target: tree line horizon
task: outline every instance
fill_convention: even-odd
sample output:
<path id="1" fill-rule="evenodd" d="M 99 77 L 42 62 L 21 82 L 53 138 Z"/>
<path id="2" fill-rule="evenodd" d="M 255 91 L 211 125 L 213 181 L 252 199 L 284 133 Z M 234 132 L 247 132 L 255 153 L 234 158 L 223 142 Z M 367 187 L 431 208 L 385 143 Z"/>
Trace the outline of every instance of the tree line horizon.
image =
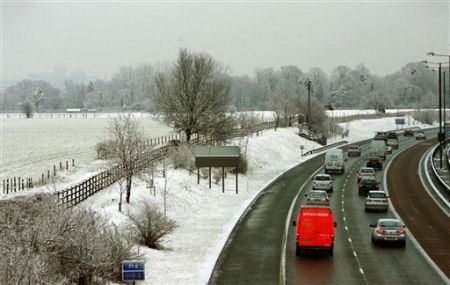
<path id="1" fill-rule="evenodd" d="M 427 69 L 421 62 L 412 62 L 405 65 L 397 72 L 383 76 L 373 75 L 362 62 L 353 69 L 343 65 L 338 66 L 328 75 L 320 67 L 314 67 L 305 72 L 295 65 L 288 65 L 277 68 L 262 68 L 255 70 L 254 76 L 231 76 L 220 63 L 215 62 L 220 70 L 220 76 L 225 77 L 229 85 L 227 89 L 230 99 L 227 111 L 266 111 L 275 109 L 275 100 L 296 101 L 307 96 L 306 82 L 311 79 L 312 85 L 311 98 L 317 101 L 324 106 L 340 109 L 358 109 L 419 108 L 432 108 L 437 106 L 438 98 L 437 74 L 432 70 Z M 156 66 L 148 64 L 121 67 L 109 80 L 97 80 L 86 83 L 65 82 L 64 88 L 59 89 L 44 81 L 24 79 L 1 92 L 2 105 L 1 112 L 16 111 L 22 110 L 24 104 L 32 105 L 35 112 L 64 111 L 69 108 L 90 109 L 115 112 L 134 111 L 158 112 L 153 96 L 157 88 L 158 74 L 169 71 L 172 66 Z M 36 93 L 40 94 L 40 100 L 36 101 Z"/>

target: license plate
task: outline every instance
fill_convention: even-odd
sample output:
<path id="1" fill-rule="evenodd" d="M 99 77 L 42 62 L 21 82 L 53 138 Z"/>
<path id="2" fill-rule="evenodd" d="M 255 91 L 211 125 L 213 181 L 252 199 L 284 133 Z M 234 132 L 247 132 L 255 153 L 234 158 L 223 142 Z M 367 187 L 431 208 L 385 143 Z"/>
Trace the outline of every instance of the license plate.
<path id="1" fill-rule="evenodd" d="M 394 237 L 385 237 L 385 240 L 395 240 L 398 238 Z"/>

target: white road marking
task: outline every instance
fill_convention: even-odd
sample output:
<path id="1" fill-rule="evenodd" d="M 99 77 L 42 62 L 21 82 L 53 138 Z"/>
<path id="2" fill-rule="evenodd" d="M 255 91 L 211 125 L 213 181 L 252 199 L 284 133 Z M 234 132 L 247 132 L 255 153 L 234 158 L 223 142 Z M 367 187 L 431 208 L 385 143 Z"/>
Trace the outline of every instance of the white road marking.
<path id="1" fill-rule="evenodd" d="M 352 242 L 352 240 L 349 236 L 348 240 L 351 244 Z"/>
<path id="2" fill-rule="evenodd" d="M 353 254 L 356 258 L 357 256 L 357 255 L 355 251 L 353 251 Z"/>
<path id="3" fill-rule="evenodd" d="M 282 254 L 280 261 L 280 284 L 285 284 L 286 282 L 286 271 L 285 273 L 286 265 L 286 256 L 287 238 L 290 225 L 290 222 L 294 207 L 302 190 L 311 179 L 320 171 L 322 167 L 319 167 L 302 185 L 299 189 L 298 192 L 292 201 L 289 210 L 286 220 L 285 226 L 285 230 L 282 241 L 281 256 Z"/>
<path id="4" fill-rule="evenodd" d="M 345 226 L 345 230 L 348 231 L 348 226 Z"/>
<path id="5" fill-rule="evenodd" d="M 360 267 L 359 269 L 360 273 L 364 275 L 364 272 L 362 268 Z"/>

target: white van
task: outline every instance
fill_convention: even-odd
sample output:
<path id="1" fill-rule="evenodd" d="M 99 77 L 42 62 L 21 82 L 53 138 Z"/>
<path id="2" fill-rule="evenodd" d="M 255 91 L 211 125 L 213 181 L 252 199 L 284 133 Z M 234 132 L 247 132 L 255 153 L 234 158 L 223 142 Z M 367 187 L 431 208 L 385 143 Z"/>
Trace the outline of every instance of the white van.
<path id="1" fill-rule="evenodd" d="M 384 159 L 386 159 L 386 144 L 384 140 L 373 140 L 371 143 L 369 151 L 369 156 L 376 156 L 381 157 Z"/>
<path id="2" fill-rule="evenodd" d="M 330 149 L 326 151 L 325 158 L 324 169 L 325 173 L 336 172 L 342 174 L 345 172 L 345 165 L 344 154 L 342 149 Z"/>

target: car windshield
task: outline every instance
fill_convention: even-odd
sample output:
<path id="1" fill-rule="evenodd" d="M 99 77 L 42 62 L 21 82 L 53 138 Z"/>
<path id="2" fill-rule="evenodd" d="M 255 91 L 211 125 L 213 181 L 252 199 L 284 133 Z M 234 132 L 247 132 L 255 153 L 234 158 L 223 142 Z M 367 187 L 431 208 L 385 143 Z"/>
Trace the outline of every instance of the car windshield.
<path id="1" fill-rule="evenodd" d="M 373 179 L 363 179 L 362 182 L 362 184 L 368 184 L 372 185 L 373 184 L 377 184 L 377 181 Z"/>
<path id="2" fill-rule="evenodd" d="M 389 139 L 391 140 L 388 140 L 388 143 L 392 144 L 390 143 L 394 144 L 397 144 L 397 141 L 393 139 Z"/>
<path id="3" fill-rule="evenodd" d="M 316 175 L 315 180 L 320 181 L 330 181 L 331 179 L 331 177 L 329 176 L 317 176 Z"/>
<path id="4" fill-rule="evenodd" d="M 401 227 L 403 226 L 401 222 L 397 221 L 381 221 L 379 224 L 380 227 Z"/>
<path id="5" fill-rule="evenodd" d="M 386 198 L 386 194 L 384 193 L 369 193 L 369 197 L 372 198 Z"/>
<path id="6" fill-rule="evenodd" d="M 349 149 L 353 150 L 357 150 L 360 148 L 357 146 L 350 146 Z"/>
<path id="7" fill-rule="evenodd" d="M 329 155 L 329 159 L 332 160 L 338 160 L 338 156 L 336 155 Z"/>
<path id="8" fill-rule="evenodd" d="M 309 197 L 315 198 L 319 198 L 326 197 L 326 193 L 322 192 L 310 192 L 309 195 Z"/>
<path id="9" fill-rule="evenodd" d="M 368 168 L 364 168 L 360 170 L 360 173 L 372 173 L 375 171 L 372 169 Z"/>
<path id="10" fill-rule="evenodd" d="M 370 157 L 369 160 L 372 160 L 377 161 L 381 158 L 377 157 Z"/>

